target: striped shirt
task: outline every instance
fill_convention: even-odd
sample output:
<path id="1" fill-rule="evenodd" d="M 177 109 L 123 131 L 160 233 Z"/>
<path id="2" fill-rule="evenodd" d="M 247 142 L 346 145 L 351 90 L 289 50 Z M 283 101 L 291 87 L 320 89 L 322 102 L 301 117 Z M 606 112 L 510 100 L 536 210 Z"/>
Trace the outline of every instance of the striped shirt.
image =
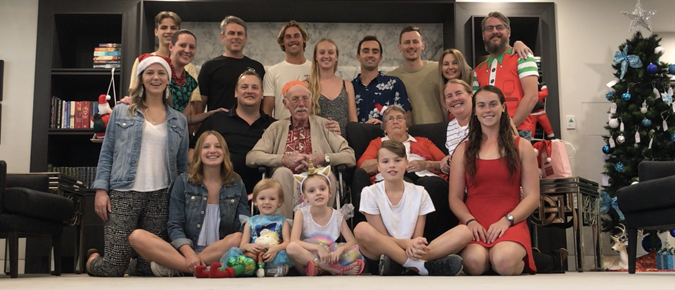
<path id="1" fill-rule="evenodd" d="M 446 144 L 445 144 L 451 157 L 454 151 L 461 141 L 467 136 L 469 131 L 468 128 L 468 124 L 465 126 L 460 126 L 457 120 L 458 119 L 454 119 L 448 123 L 447 132 Z"/>
<path id="2" fill-rule="evenodd" d="M 499 88 L 504 94 L 506 100 L 506 104 L 509 116 L 513 117 L 520 102 L 524 94 L 520 79 L 530 76 L 538 76 L 538 71 L 536 63 L 533 57 L 522 59 L 517 55 L 510 55 L 513 48 L 509 48 L 502 54 L 496 57 L 490 57 L 484 62 L 478 65 L 474 71 L 474 75 L 473 88 L 474 92 L 483 86 L 489 85 L 493 85 Z M 530 128 L 530 121 L 526 118 L 518 127 L 519 130 Z"/>

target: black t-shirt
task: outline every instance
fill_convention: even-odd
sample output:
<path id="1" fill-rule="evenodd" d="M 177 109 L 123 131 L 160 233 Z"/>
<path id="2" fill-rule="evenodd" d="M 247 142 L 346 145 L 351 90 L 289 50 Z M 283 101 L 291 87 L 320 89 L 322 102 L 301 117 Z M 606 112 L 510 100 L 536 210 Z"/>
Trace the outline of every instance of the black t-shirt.
<path id="1" fill-rule="evenodd" d="M 260 62 L 251 59 L 245 56 L 241 59 L 226 57 L 221 55 L 204 63 L 200 71 L 198 79 L 201 94 L 208 97 L 207 104 L 209 111 L 219 108 L 230 108 L 234 106 L 236 102 L 234 97 L 234 93 L 238 77 L 249 68 L 253 68 L 263 80 L 265 72 L 264 67 Z"/>
<path id="2" fill-rule="evenodd" d="M 194 148 L 197 140 L 202 133 L 209 130 L 214 130 L 220 133 L 224 138 L 228 146 L 231 161 L 235 172 L 239 174 L 245 184 L 248 193 L 252 193 L 252 190 L 255 185 L 262 177 L 256 168 L 251 168 L 246 166 L 246 155 L 255 145 L 262 136 L 265 130 L 276 120 L 261 110 L 261 117 L 250 126 L 248 123 L 237 115 L 236 106 L 231 108 L 228 113 L 220 112 L 214 114 L 203 121 L 195 136 L 191 138 L 190 144 L 190 148 Z"/>

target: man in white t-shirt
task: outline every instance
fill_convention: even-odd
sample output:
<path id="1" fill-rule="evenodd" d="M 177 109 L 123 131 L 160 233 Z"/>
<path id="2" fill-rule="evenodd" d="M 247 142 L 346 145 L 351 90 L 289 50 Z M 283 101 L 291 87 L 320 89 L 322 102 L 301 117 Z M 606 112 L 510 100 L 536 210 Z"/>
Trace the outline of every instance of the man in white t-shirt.
<path id="1" fill-rule="evenodd" d="M 286 55 L 285 60 L 269 68 L 264 77 L 263 86 L 264 96 L 262 108 L 265 113 L 272 116 L 278 120 L 290 117 L 290 113 L 284 106 L 281 90 L 286 83 L 296 79 L 302 81 L 308 78 L 311 70 L 311 61 L 307 60 L 304 55 L 306 44 L 309 37 L 305 29 L 292 19 L 282 27 L 277 38 L 277 41 L 281 49 Z"/>
<path id="2" fill-rule="evenodd" d="M 353 231 L 363 256 L 373 265 L 379 256 L 379 275 L 402 275 L 411 270 L 421 275 L 450 276 L 458 275 L 462 270 L 462 258 L 455 254 L 463 249 L 472 239 L 472 232 L 464 225 L 456 226 L 429 243 L 423 236 L 427 214 L 435 211 L 432 201 L 424 187 L 403 181 L 403 176 L 408 166 L 405 147 L 400 141 L 388 140 L 383 142 L 377 154 L 378 169 L 383 175 L 384 180 L 362 189 L 359 210 L 365 215 L 367 222 L 360 222 Z"/>

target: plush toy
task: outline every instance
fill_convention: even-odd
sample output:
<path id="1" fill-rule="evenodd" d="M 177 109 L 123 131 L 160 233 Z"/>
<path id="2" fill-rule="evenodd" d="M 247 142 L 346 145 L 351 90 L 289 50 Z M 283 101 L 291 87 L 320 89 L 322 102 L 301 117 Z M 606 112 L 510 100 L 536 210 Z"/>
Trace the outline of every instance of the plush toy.
<path id="1" fill-rule="evenodd" d="M 259 237 L 254 241 L 254 245 L 255 244 L 268 247 L 269 246 L 280 245 L 280 239 L 277 233 L 268 229 L 263 229 L 260 233 Z M 260 251 L 257 255 L 250 252 L 246 252 L 245 255 L 251 258 L 257 262 L 258 268 L 256 272 L 257 277 L 265 277 L 264 265 L 265 266 L 263 255 L 267 252 L 265 251 Z"/>
<path id="2" fill-rule="evenodd" d="M 101 94 L 98 99 L 98 112 L 96 115 L 92 116 L 92 120 L 94 124 L 95 139 L 104 139 L 106 129 L 112 110 L 108 102 L 110 100 L 110 96 L 108 95 Z"/>
<path id="3" fill-rule="evenodd" d="M 555 138 L 550 122 L 545 111 L 544 99 L 548 96 L 548 91 L 547 86 L 543 83 L 539 83 L 538 86 L 539 91 L 538 94 L 538 101 L 535 105 L 531 113 L 528 117 L 532 125 L 531 126 L 532 135 L 533 137 L 538 123 L 541 125 L 545 132 L 547 138 L 551 139 Z"/>

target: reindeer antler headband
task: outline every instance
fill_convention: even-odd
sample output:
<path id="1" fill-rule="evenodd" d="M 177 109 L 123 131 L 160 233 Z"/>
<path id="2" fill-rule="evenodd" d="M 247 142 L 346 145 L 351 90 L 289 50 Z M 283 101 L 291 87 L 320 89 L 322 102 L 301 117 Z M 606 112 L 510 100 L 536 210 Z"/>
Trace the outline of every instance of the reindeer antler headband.
<path id="1" fill-rule="evenodd" d="M 308 164 L 308 171 L 300 174 L 294 174 L 294 177 L 298 183 L 300 192 L 302 195 L 302 190 L 304 182 L 307 178 L 315 175 L 319 175 L 325 178 L 328 182 L 331 187 L 331 181 L 329 176 L 330 170 L 330 165 L 323 168 L 317 170 L 313 165 L 311 159 L 309 159 Z"/>

